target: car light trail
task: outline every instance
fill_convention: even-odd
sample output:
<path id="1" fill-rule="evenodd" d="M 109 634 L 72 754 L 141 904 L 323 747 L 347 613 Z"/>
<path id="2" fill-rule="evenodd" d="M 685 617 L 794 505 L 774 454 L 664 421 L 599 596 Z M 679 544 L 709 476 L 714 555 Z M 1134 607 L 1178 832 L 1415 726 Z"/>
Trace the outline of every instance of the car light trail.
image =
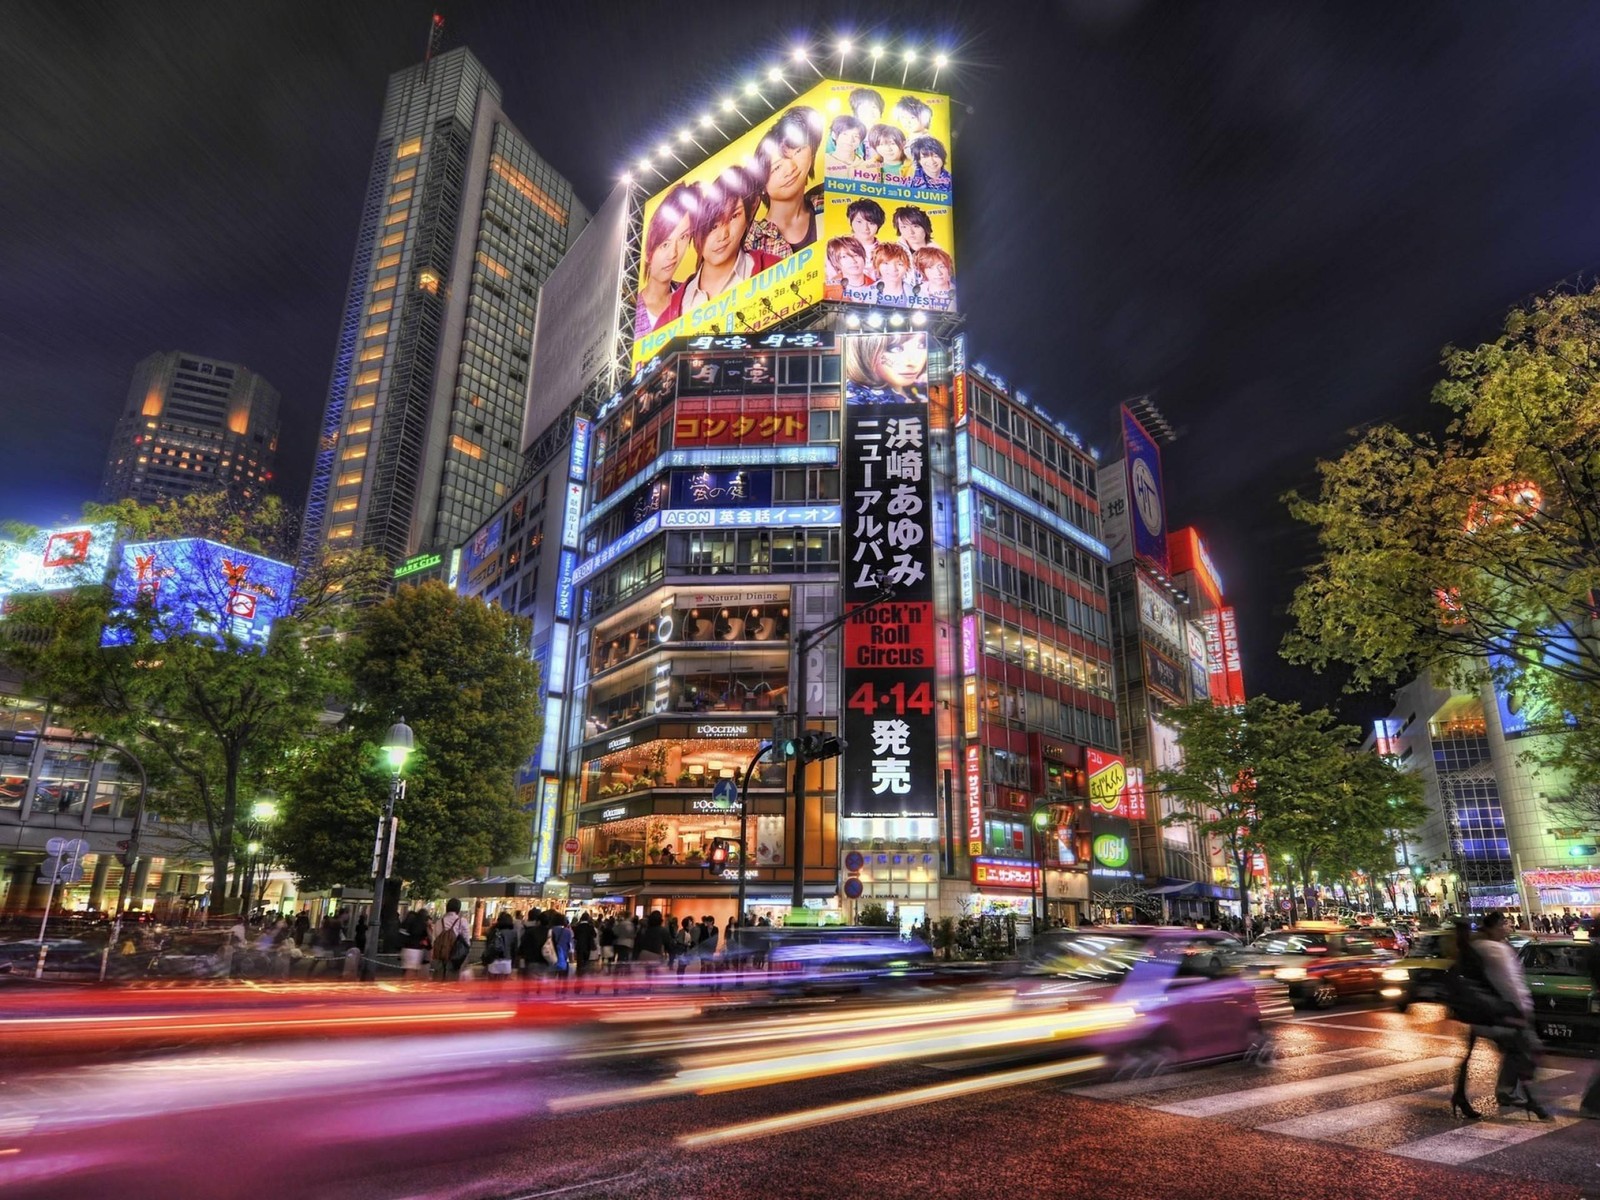
<path id="1" fill-rule="evenodd" d="M 1136 1012 L 1128 1006 L 1109 1006 L 1048 1015 L 1034 1014 L 975 1025 L 964 1024 L 954 1030 L 907 1039 L 902 1027 L 878 1024 L 872 1033 L 836 1039 L 821 1048 L 776 1057 L 769 1048 L 757 1046 L 722 1055 L 656 1083 L 555 1098 L 550 1101 L 552 1111 L 563 1112 L 691 1094 L 712 1094 L 859 1070 L 915 1058 L 1014 1049 L 1075 1038 L 1124 1027 L 1136 1020 Z"/>
<path id="2" fill-rule="evenodd" d="M 1101 1069 L 1107 1064 L 1103 1056 L 1090 1056 L 1059 1063 L 1023 1068 L 854 1101 L 824 1106 L 700 1132 L 678 1136 L 676 1144 L 690 1149 L 776 1135 L 861 1116 L 904 1108 Z"/>

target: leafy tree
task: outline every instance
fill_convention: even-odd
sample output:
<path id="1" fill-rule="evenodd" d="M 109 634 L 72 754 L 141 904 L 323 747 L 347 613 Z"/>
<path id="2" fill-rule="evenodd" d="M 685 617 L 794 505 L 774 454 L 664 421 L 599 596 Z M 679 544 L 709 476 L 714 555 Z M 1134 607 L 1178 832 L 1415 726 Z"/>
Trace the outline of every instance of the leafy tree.
<path id="1" fill-rule="evenodd" d="M 388 779 L 378 751 L 389 725 L 403 717 L 414 730 L 417 750 L 407 768 L 407 794 L 396 811 L 401 821 L 394 868 L 414 895 L 432 895 L 449 880 L 527 851 L 528 819 L 516 796 L 516 772 L 538 746 L 541 729 L 537 669 L 528 656 L 529 623 L 481 600 L 460 598 L 441 582 L 406 588 L 361 613 L 345 650 L 345 670 L 353 686 L 354 703 L 343 725 L 301 748 L 285 766 L 274 846 L 284 861 L 309 885 L 354 884 L 370 879 L 371 851 Z"/>
<path id="2" fill-rule="evenodd" d="M 1600 833 L 1600 782 L 1583 781 L 1574 784 L 1564 792 L 1546 800 L 1546 806 L 1552 817 L 1564 827 L 1580 829 L 1592 833 Z"/>
<path id="3" fill-rule="evenodd" d="M 1360 751 L 1355 727 L 1336 725 L 1327 709 L 1306 713 L 1296 705 L 1258 696 L 1237 707 L 1219 707 L 1205 701 L 1169 710 L 1162 719 L 1177 729 L 1182 765 L 1155 773 L 1156 787 L 1182 807 L 1163 819 L 1166 824 L 1186 824 L 1220 842 L 1238 881 L 1242 911 L 1248 911 L 1251 856 L 1259 851 L 1276 858 L 1289 853 L 1304 886 L 1323 865 L 1333 874 L 1352 869 L 1355 853 L 1384 835 L 1391 837 L 1420 823 L 1426 812 L 1420 801 L 1420 782 L 1375 755 Z"/>
<path id="4" fill-rule="evenodd" d="M 1454 414 L 1442 439 L 1382 425 L 1369 430 L 1336 461 L 1320 463 L 1321 491 L 1314 501 L 1291 493 L 1285 498 L 1294 516 L 1316 528 L 1321 552 L 1290 604 L 1297 628 L 1285 639 L 1284 656 L 1320 669 L 1337 662 L 1350 667 L 1354 689 L 1436 668 L 1458 685 L 1475 688 L 1492 674 L 1501 687 L 1520 691 L 1559 730 L 1563 711 L 1577 718 L 1574 733 L 1546 742 L 1541 754 L 1600 780 L 1600 639 L 1595 608 L 1600 591 L 1600 288 L 1581 293 L 1553 292 L 1509 313 L 1502 336 L 1473 349 L 1447 348 L 1433 399 Z"/>
<path id="5" fill-rule="evenodd" d="M 160 811 L 167 820 L 199 824 L 212 868 L 211 912 L 225 912 L 229 864 L 237 854 L 239 803 L 254 796 L 283 753 L 314 726 L 338 680 L 332 637 L 340 618 L 335 598 L 363 595 L 387 573 L 380 560 L 368 555 L 331 556 L 303 576 L 307 589 L 294 591 L 289 616 L 276 620 L 264 645 L 246 645 L 226 618 L 236 582 L 225 546 L 200 550 L 189 572 L 158 554 L 151 561 L 153 588 L 130 607 L 115 607 L 110 587 L 84 587 L 68 595 L 19 595 L 0 630 L 0 656 L 21 672 L 28 686 L 51 702 L 54 719 L 115 742 L 138 746 L 160 794 Z M 85 520 L 115 522 L 121 542 L 189 537 L 228 538 L 237 549 L 278 550 L 291 524 L 275 498 L 258 505 L 259 525 L 224 497 L 200 494 L 157 506 L 124 503 L 85 506 Z"/>

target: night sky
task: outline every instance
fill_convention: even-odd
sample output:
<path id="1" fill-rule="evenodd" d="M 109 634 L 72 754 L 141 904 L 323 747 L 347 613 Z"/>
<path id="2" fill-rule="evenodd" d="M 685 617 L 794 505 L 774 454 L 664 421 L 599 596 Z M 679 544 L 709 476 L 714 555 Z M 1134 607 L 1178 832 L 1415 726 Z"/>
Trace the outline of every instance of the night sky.
<path id="1" fill-rule="evenodd" d="M 1182 436 L 1164 452 L 1170 524 L 1201 526 L 1241 617 L 1248 688 L 1323 703 L 1339 688 L 1278 661 L 1284 606 L 1312 547 L 1275 500 L 1285 488 L 1314 486 L 1314 460 L 1338 452 L 1352 427 L 1379 419 L 1424 423 L 1441 345 L 1491 337 L 1508 305 L 1600 263 L 1600 171 L 1594 152 L 1600 124 L 1600 10 L 1588 4 L 1265 5 L 1153 2 L 886 4 L 445 3 L 446 47 L 467 44 L 500 82 L 511 118 L 593 209 L 638 155 L 802 41 L 832 45 L 840 32 L 947 48 L 956 62 L 940 81 L 956 102 L 957 276 L 973 355 L 1101 446 L 1117 400 L 1150 392 Z M 7 421 L 0 515 L 47 524 L 93 496 L 133 363 L 153 351 L 180 348 L 245 363 L 285 395 L 278 481 L 297 505 L 304 496 L 386 77 L 423 55 L 430 3 L 43 3 L 0 9 L 0 389 Z"/>

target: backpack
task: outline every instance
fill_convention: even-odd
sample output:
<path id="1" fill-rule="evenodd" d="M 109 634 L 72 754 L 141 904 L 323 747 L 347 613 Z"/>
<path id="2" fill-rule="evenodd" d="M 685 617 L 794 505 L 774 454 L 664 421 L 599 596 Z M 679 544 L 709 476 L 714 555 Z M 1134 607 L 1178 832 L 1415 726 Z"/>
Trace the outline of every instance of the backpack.
<path id="1" fill-rule="evenodd" d="M 449 968 L 459 970 L 465 963 L 470 953 L 470 938 L 459 936 L 454 929 L 446 925 L 441 931 L 435 943 L 436 960 L 444 962 Z"/>

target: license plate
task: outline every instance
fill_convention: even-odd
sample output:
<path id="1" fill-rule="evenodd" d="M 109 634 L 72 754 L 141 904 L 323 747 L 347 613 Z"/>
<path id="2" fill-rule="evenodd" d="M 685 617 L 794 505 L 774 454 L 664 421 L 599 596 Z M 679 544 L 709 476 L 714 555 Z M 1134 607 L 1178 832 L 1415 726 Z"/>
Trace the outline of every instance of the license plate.
<path id="1" fill-rule="evenodd" d="M 1540 1030 L 1542 1035 L 1549 1038 L 1571 1038 L 1573 1034 L 1572 1027 L 1562 1024 L 1544 1024 Z"/>

